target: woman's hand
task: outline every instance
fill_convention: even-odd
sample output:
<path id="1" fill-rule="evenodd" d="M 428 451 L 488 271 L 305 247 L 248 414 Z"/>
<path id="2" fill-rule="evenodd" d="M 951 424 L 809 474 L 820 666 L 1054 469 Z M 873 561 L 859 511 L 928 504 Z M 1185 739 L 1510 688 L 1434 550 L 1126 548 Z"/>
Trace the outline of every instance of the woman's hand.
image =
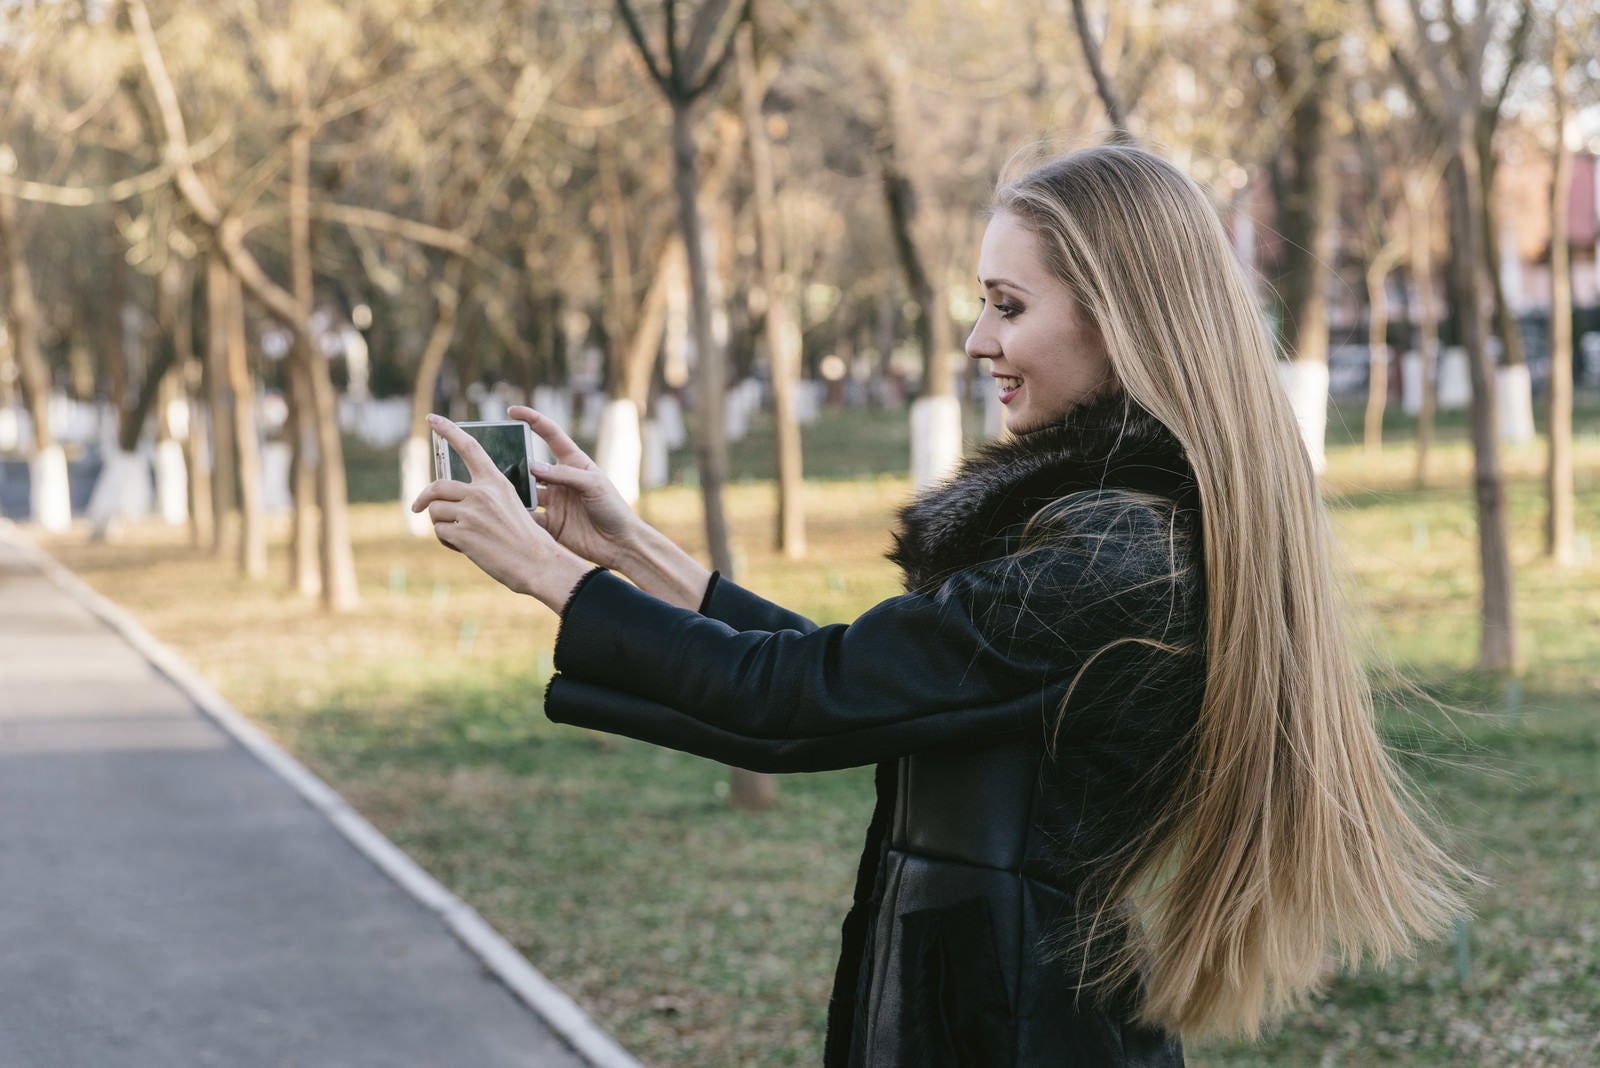
<path id="1" fill-rule="evenodd" d="M 513 486 L 500 472 L 479 443 L 449 420 L 430 414 L 427 422 L 460 455 L 472 477 L 471 483 L 440 479 L 425 488 L 412 505 L 413 512 L 427 511 L 439 542 L 468 556 L 484 572 L 513 591 L 533 596 L 559 613 L 590 565 L 561 547 L 525 507 Z"/>
<path id="2" fill-rule="evenodd" d="M 618 567 L 645 526 L 600 468 L 555 421 L 526 406 L 512 406 L 507 415 L 524 422 L 550 447 L 555 465 L 534 464 L 533 473 L 540 484 L 537 498 L 543 510 L 534 517 L 560 545 L 585 558 L 612 569 Z"/>

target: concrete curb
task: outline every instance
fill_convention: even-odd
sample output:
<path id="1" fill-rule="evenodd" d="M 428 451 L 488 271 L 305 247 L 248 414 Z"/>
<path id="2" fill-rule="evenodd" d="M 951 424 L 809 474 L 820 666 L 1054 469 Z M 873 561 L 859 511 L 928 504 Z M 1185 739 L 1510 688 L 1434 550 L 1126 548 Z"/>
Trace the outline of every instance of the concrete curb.
<path id="1" fill-rule="evenodd" d="M 639 1063 L 590 1019 L 575 1002 L 540 973 L 471 907 L 443 886 L 359 814 L 347 802 L 233 708 L 175 654 L 114 603 L 103 597 L 29 540 L 10 520 L 0 518 L 0 538 L 19 550 L 59 588 L 120 635 L 189 698 L 210 720 L 286 782 L 368 859 L 444 923 L 481 963 L 594 1068 L 642 1068 Z"/>

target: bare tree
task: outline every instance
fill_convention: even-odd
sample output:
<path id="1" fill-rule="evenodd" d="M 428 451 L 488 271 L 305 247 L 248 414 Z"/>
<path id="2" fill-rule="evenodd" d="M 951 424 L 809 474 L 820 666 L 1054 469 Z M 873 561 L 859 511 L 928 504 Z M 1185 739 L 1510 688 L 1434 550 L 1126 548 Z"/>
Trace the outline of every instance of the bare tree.
<path id="1" fill-rule="evenodd" d="M 1569 59 L 1568 29 L 1558 15 L 1551 23 L 1551 74 L 1554 111 L 1554 162 L 1550 204 L 1551 236 L 1550 376 L 1548 402 L 1545 539 L 1545 552 L 1556 565 L 1566 567 L 1574 563 L 1574 477 L 1572 443 L 1572 299 L 1568 215 L 1572 178 L 1572 156 L 1569 140 L 1570 101 L 1567 86 Z"/>
<path id="2" fill-rule="evenodd" d="M 34 450 L 30 465 L 30 510 L 33 521 L 49 531 L 65 530 L 71 522 L 65 455 L 52 436 L 49 413 L 50 376 L 39 346 L 39 314 L 31 273 L 26 254 L 26 237 L 15 197 L 0 192 L 0 241 L 6 249 L 8 293 L 7 314 L 12 352 L 17 364 L 22 392 L 33 424 Z"/>
<path id="3" fill-rule="evenodd" d="M 239 517 L 236 526 L 238 569 L 246 577 L 259 578 L 266 574 L 266 536 L 263 509 L 263 493 L 255 405 L 254 381 L 248 369 L 242 286 L 219 252 L 207 256 L 207 374 L 213 423 L 213 439 L 217 444 L 216 468 L 225 473 L 218 478 L 214 492 L 230 515 L 236 497 Z"/>
<path id="4" fill-rule="evenodd" d="M 1326 2 L 1286 5 L 1280 0 L 1253 0 L 1252 11 L 1264 41 L 1274 89 L 1285 117 L 1283 149 L 1272 162 L 1282 251 L 1273 270 L 1284 351 L 1289 360 L 1290 395 L 1306 437 L 1307 448 L 1319 468 L 1322 464 L 1327 400 L 1328 317 L 1326 272 L 1331 256 L 1337 208 L 1332 110 L 1340 74 L 1337 6 Z"/>
<path id="5" fill-rule="evenodd" d="M 272 281 L 243 243 L 243 223 L 235 213 L 223 211 L 195 166 L 178 96 L 160 49 L 144 0 L 125 0 L 143 68 L 157 103 L 165 144 L 165 156 L 175 162 L 174 183 L 195 216 L 213 236 L 217 248 L 248 291 L 294 334 L 296 346 L 304 346 L 294 358 L 298 371 L 297 402 L 310 406 L 319 454 L 315 495 L 320 508 L 321 597 L 328 610 L 349 609 L 357 600 L 354 567 L 349 542 L 342 448 L 326 362 L 306 357 L 316 349 L 303 291 L 291 291 Z M 300 245 L 305 265 L 309 266 L 308 208 L 303 200 L 310 181 L 299 164 L 309 150 L 310 132 L 302 121 L 291 134 L 291 149 L 296 161 L 291 176 L 292 247 Z"/>
<path id="6" fill-rule="evenodd" d="M 679 40 L 679 10 L 678 0 L 663 0 L 665 31 L 660 55 L 651 47 L 630 0 L 617 0 L 618 9 L 655 85 L 670 104 L 672 115 L 673 172 L 680 230 L 686 254 L 691 293 L 691 327 L 696 353 L 696 421 L 695 449 L 701 484 L 707 541 L 713 567 L 731 576 L 733 564 L 722 494 L 727 475 L 726 438 L 723 406 L 726 387 L 725 355 L 712 337 L 709 289 L 699 206 L 697 150 L 694 133 L 694 106 L 713 87 L 732 52 L 738 25 L 749 18 L 749 0 L 745 1 L 731 17 L 728 0 L 707 0 L 696 9 L 689 23 L 687 42 Z M 744 808 L 767 808 L 776 802 L 776 787 L 772 777 L 732 768 L 731 804 Z"/>
<path id="7" fill-rule="evenodd" d="M 1415 294 L 1415 315 L 1417 323 L 1416 349 L 1420 399 L 1415 440 L 1414 483 L 1419 490 L 1427 485 L 1427 468 L 1436 412 L 1436 377 L 1438 349 L 1438 318 L 1434 296 L 1433 244 L 1434 238 L 1434 195 L 1439 183 L 1440 162 L 1426 173 L 1414 168 L 1404 176 L 1403 185 L 1407 216 L 1406 255 Z"/>
<path id="8" fill-rule="evenodd" d="M 1495 11 L 1480 9 L 1469 21 L 1448 4 L 1439 10 L 1439 22 L 1431 22 L 1417 0 L 1411 2 L 1413 54 L 1398 46 L 1374 0 L 1368 0 L 1369 10 L 1414 105 L 1439 135 L 1447 156 L 1444 171 L 1449 226 L 1454 252 L 1449 264 L 1451 301 L 1467 353 L 1472 386 L 1472 432 L 1482 594 L 1479 666 L 1485 671 L 1508 673 L 1519 667 L 1506 505 L 1505 477 L 1500 455 L 1495 370 L 1486 342 L 1484 303 L 1481 185 L 1477 144 L 1485 57 L 1497 23 Z"/>
<path id="9" fill-rule="evenodd" d="M 753 21 L 746 21 L 737 32 L 738 73 L 751 160 L 762 287 L 766 295 L 765 330 L 774 396 L 778 498 L 777 545 L 789 559 L 802 558 L 806 552 L 801 445 L 795 402 L 798 373 L 798 354 L 791 346 L 788 310 L 789 289 L 782 275 L 776 211 L 775 181 L 756 65 Z"/>

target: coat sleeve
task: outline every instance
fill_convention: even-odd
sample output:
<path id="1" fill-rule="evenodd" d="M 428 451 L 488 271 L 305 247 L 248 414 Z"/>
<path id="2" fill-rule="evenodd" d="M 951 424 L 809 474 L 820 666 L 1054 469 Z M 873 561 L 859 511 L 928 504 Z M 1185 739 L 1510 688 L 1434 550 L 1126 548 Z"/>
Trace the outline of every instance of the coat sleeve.
<path id="1" fill-rule="evenodd" d="M 566 608 L 555 648 L 556 675 L 546 693 L 546 714 L 553 720 L 618 733 L 760 771 L 802 771 L 868 764 L 928 747 L 1039 729 L 1046 664 L 1018 652 L 1014 643 L 993 643 L 982 633 L 957 596 L 904 595 L 881 603 L 852 623 L 801 629 L 738 630 L 724 621 L 666 604 L 605 571 L 585 580 Z"/>
<path id="2" fill-rule="evenodd" d="M 607 572 L 593 572 L 567 604 L 555 650 L 556 674 L 545 696 L 550 719 L 633 737 L 758 771 L 808 771 L 874 763 L 932 747 L 981 742 L 1040 731 L 1061 706 L 1080 668 L 1108 644 L 1126 637 L 1172 638 L 1171 588 L 1099 538 L 1088 551 L 1081 546 L 1004 559 L 956 573 L 935 593 L 910 593 L 882 602 L 851 623 L 817 627 L 732 585 L 708 591 L 710 615 L 666 605 Z"/>
<path id="3" fill-rule="evenodd" d="M 737 631 L 759 630 L 770 631 L 790 630 L 805 633 L 816 629 L 816 624 L 800 615 L 761 597 L 726 579 L 718 572 L 713 572 L 700 606 L 700 614 L 720 621 Z"/>

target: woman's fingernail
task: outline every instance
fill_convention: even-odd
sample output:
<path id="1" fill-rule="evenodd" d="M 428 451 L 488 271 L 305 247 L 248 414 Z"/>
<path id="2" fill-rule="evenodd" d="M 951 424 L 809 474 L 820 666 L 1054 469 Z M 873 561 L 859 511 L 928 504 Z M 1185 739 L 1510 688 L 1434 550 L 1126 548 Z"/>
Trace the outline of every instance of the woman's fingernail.
<path id="1" fill-rule="evenodd" d="M 551 470 L 551 465 L 547 463 L 535 460 L 531 462 L 531 470 L 537 474 L 543 474 Z"/>

